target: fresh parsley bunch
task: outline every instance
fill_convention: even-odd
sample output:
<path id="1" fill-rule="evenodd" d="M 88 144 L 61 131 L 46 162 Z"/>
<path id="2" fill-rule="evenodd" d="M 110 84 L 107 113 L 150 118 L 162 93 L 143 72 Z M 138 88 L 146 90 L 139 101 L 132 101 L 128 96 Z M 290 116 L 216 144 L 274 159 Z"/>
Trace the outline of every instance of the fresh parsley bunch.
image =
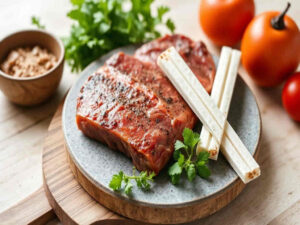
<path id="1" fill-rule="evenodd" d="M 124 190 L 125 194 L 129 195 L 132 193 L 132 189 L 133 185 L 130 181 L 131 180 L 135 180 L 138 188 L 148 191 L 151 187 L 150 183 L 147 181 L 153 181 L 153 176 L 154 178 L 155 174 L 154 172 L 149 173 L 145 171 L 142 171 L 139 175 L 135 175 L 136 168 L 133 168 L 133 175 L 131 176 L 126 175 L 123 171 L 121 171 L 117 174 L 113 175 L 113 176 L 109 184 L 109 187 L 115 191 L 119 191 L 122 187 L 122 183 L 124 182 Z"/>
<path id="2" fill-rule="evenodd" d="M 203 178 L 208 178 L 211 173 L 207 165 L 209 154 L 207 151 L 203 151 L 198 154 L 198 156 L 194 155 L 195 147 L 200 140 L 199 138 L 199 134 L 192 131 L 191 129 L 185 128 L 183 132 L 183 136 L 184 142 L 177 140 L 175 144 L 175 150 L 173 154 L 174 159 L 176 162 L 169 168 L 168 173 L 171 179 L 171 181 L 174 185 L 179 183 L 181 175 L 185 170 L 189 181 L 193 181 L 197 174 Z"/>
<path id="3" fill-rule="evenodd" d="M 155 0 L 70 0 L 74 8 L 66 15 L 78 23 L 72 25 L 69 37 L 63 39 L 65 46 L 65 58 L 72 70 L 77 72 L 83 69 L 90 63 L 112 49 L 129 44 L 142 43 L 156 38 L 160 36 L 160 32 L 156 29 L 159 24 L 165 25 L 172 33 L 175 28 L 174 23 L 169 19 L 164 19 L 164 15 L 169 11 L 169 7 L 161 6 L 157 8 L 155 15 L 151 12 L 151 5 Z"/>

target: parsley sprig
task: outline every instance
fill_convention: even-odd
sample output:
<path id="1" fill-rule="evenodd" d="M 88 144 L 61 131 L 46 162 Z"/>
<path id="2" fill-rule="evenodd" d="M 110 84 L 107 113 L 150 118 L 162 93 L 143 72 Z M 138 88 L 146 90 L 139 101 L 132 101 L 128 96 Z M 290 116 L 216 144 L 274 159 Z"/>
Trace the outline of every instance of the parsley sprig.
<path id="1" fill-rule="evenodd" d="M 131 176 L 127 175 L 122 171 L 121 171 L 117 174 L 113 175 L 113 176 L 109 184 L 109 187 L 115 191 L 118 191 L 122 189 L 122 183 L 124 183 L 124 190 L 125 194 L 130 195 L 132 192 L 133 184 L 129 181 L 134 179 L 136 183 L 138 188 L 148 191 L 151 187 L 151 185 L 148 181 L 153 181 L 153 177 L 156 176 L 154 172 L 149 173 L 145 171 L 143 171 L 138 175 L 136 175 L 136 170 L 137 169 L 133 168 L 133 175 Z"/>
<path id="2" fill-rule="evenodd" d="M 156 29 L 158 25 L 163 25 L 173 33 L 175 26 L 170 18 L 165 18 L 165 14 L 169 11 L 169 7 L 163 6 L 157 7 L 156 12 L 150 9 L 154 0 L 71 0 L 73 7 L 71 11 L 67 14 L 69 18 L 77 22 L 71 27 L 70 35 L 64 39 L 65 49 L 65 58 L 73 71 L 77 72 L 83 69 L 93 61 L 109 51 L 115 48 L 131 44 L 147 42 L 160 36 L 160 32 Z"/>
<path id="3" fill-rule="evenodd" d="M 197 174 L 203 178 L 208 178 L 211 173 L 207 165 L 209 154 L 207 151 L 203 151 L 198 154 L 198 156 L 195 155 L 195 147 L 200 140 L 198 133 L 192 131 L 191 129 L 185 128 L 183 132 L 183 136 L 184 142 L 177 140 L 175 144 L 175 150 L 173 154 L 173 157 L 176 162 L 169 168 L 168 173 L 171 179 L 171 182 L 175 185 L 179 183 L 181 176 L 184 170 L 189 181 L 193 181 Z"/>
<path id="4" fill-rule="evenodd" d="M 33 16 L 32 15 L 31 20 L 32 25 L 34 25 L 39 29 L 45 29 L 45 26 L 43 25 L 41 25 L 40 20 L 40 18 L 35 16 Z"/>

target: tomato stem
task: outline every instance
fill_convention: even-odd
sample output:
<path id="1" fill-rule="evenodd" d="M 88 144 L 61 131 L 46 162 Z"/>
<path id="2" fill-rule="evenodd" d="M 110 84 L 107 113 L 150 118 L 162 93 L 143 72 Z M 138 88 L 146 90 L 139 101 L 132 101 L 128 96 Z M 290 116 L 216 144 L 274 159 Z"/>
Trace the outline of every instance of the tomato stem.
<path id="1" fill-rule="evenodd" d="M 289 2 L 288 2 L 286 7 L 284 11 L 278 16 L 272 19 L 271 22 L 273 28 L 278 30 L 282 30 L 285 29 L 284 18 L 285 15 L 289 9 L 291 5 Z"/>

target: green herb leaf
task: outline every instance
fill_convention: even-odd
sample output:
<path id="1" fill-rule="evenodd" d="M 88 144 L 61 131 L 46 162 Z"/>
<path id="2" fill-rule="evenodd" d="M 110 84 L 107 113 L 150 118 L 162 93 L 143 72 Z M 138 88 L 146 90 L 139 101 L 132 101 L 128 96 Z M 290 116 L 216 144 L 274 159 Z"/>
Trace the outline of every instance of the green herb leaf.
<path id="1" fill-rule="evenodd" d="M 194 164 L 190 164 L 186 169 L 187 175 L 189 181 L 193 181 L 196 175 L 195 165 Z"/>
<path id="2" fill-rule="evenodd" d="M 173 155 L 174 160 L 178 160 L 181 153 L 182 152 L 178 149 L 176 150 L 175 148 Z"/>
<path id="3" fill-rule="evenodd" d="M 206 151 L 200 152 L 195 160 L 194 153 L 196 144 L 200 141 L 198 133 L 192 131 L 191 129 L 185 128 L 182 135 L 183 135 L 184 143 L 178 140 L 175 142 L 174 149 L 173 157 L 176 162 L 169 168 L 168 173 L 171 179 L 171 182 L 175 185 L 179 183 L 181 175 L 184 169 L 187 175 L 188 181 L 193 181 L 198 173 L 198 175 L 203 178 L 206 178 L 210 176 L 210 170 L 206 165 L 208 161 L 209 157 L 209 153 Z"/>
<path id="4" fill-rule="evenodd" d="M 151 185 L 148 183 L 146 179 L 143 179 L 141 180 L 142 184 L 142 188 L 147 191 L 150 190 Z"/>
<path id="5" fill-rule="evenodd" d="M 32 16 L 31 19 L 31 23 L 37 27 L 39 29 L 45 29 L 45 26 L 40 24 L 40 18 L 36 17 L 37 16 Z"/>
<path id="6" fill-rule="evenodd" d="M 188 146 L 187 146 L 182 142 L 179 140 L 178 139 L 175 143 L 175 151 L 178 150 L 183 149 L 181 148 L 187 149 Z"/>
<path id="7" fill-rule="evenodd" d="M 172 33 L 174 33 L 175 29 L 175 25 L 173 21 L 170 19 L 168 19 L 166 23 L 167 26 Z"/>
<path id="8" fill-rule="evenodd" d="M 120 190 L 122 184 L 123 178 L 124 175 L 122 171 L 120 171 L 119 174 L 117 174 L 113 175 L 112 179 L 109 184 L 109 187 L 115 191 Z"/>
<path id="9" fill-rule="evenodd" d="M 170 9 L 167 7 L 165 6 L 161 6 L 157 8 L 158 19 L 161 21 L 163 19 L 163 15 L 169 11 Z"/>
<path id="10" fill-rule="evenodd" d="M 176 163 L 175 163 L 169 168 L 168 173 L 170 176 L 178 174 L 181 174 L 182 172 L 182 168 L 177 161 Z"/>
<path id="11" fill-rule="evenodd" d="M 151 181 L 153 181 L 153 179 L 156 175 L 153 171 L 149 174 L 148 175 L 147 179 Z"/>
<path id="12" fill-rule="evenodd" d="M 211 171 L 209 169 L 206 165 L 202 165 L 203 163 L 203 161 L 199 161 L 201 162 L 197 163 L 197 172 L 199 176 L 206 179 L 207 178 L 211 175 Z"/>
<path id="13" fill-rule="evenodd" d="M 71 0 L 71 3 L 74 5 L 80 5 L 85 1 L 83 0 Z"/>
<path id="14" fill-rule="evenodd" d="M 188 146 L 187 146 L 182 142 L 178 140 L 175 142 L 174 148 L 175 148 L 173 155 L 174 160 L 177 160 L 178 162 L 181 153 L 180 149 L 188 149 Z"/>
<path id="15" fill-rule="evenodd" d="M 178 149 L 174 151 L 174 158 L 177 159 L 177 162 L 175 163 L 169 168 L 168 173 L 171 178 L 171 181 L 174 185 L 179 183 L 180 178 L 182 171 L 185 159 L 184 155 L 181 153 L 179 149 Z M 178 152 L 178 156 L 177 154 Z"/>
<path id="16" fill-rule="evenodd" d="M 173 185 L 177 185 L 178 184 L 180 180 L 181 174 L 175 174 L 170 176 L 171 178 L 171 182 Z"/>
<path id="17" fill-rule="evenodd" d="M 184 144 L 188 146 L 191 150 L 193 150 L 195 145 L 198 143 L 199 139 L 199 134 L 195 132 L 194 132 L 190 129 L 189 128 L 185 128 L 183 132 Z"/>
<path id="18" fill-rule="evenodd" d="M 127 182 L 129 183 L 126 183 L 124 191 L 126 195 L 130 195 L 132 192 L 132 190 L 133 186 L 131 182 Z"/>
<path id="19" fill-rule="evenodd" d="M 168 173 L 171 178 L 171 181 L 174 185 L 179 183 L 180 177 L 182 173 L 182 168 L 177 161 L 176 163 L 175 163 L 169 168 Z"/>
<path id="20" fill-rule="evenodd" d="M 183 154 L 181 153 L 180 152 L 178 160 L 178 164 L 181 166 L 183 166 L 185 162 L 185 158 Z"/>
<path id="21" fill-rule="evenodd" d="M 208 151 L 202 151 L 198 154 L 197 159 L 197 161 L 203 161 L 207 162 L 209 158 L 210 155 Z"/>
<path id="22" fill-rule="evenodd" d="M 180 177 L 182 172 L 182 168 L 177 161 L 176 163 L 175 163 L 169 168 L 168 173 L 171 178 L 171 183 L 175 185 L 179 183 Z"/>
<path id="23" fill-rule="evenodd" d="M 136 181 L 137 187 L 141 189 L 142 187 L 143 189 L 143 185 L 142 182 L 140 178 L 136 179 Z"/>

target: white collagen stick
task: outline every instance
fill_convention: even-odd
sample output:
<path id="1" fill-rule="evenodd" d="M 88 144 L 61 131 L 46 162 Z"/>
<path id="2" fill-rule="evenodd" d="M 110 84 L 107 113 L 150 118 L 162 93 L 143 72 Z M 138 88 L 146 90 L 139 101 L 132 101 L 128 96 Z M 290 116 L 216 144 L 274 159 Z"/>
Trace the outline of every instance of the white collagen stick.
<path id="1" fill-rule="evenodd" d="M 221 101 L 226 81 L 228 77 L 229 64 L 230 64 L 232 49 L 228 47 L 223 47 L 221 51 L 221 54 L 216 74 L 213 85 L 211 94 L 211 98 L 219 108 Z M 203 126 L 200 135 L 200 141 L 197 146 L 197 153 L 198 153 L 203 150 L 207 150 L 210 154 L 210 159 L 212 159 L 217 160 L 219 151 L 218 145 L 215 144 L 215 140 L 213 140 L 212 136 L 207 129 Z M 212 147 L 212 142 L 214 143 L 214 147 Z"/>
<path id="2" fill-rule="evenodd" d="M 218 106 L 225 117 L 227 119 L 228 114 L 233 93 L 236 79 L 241 55 L 240 51 L 234 50 L 233 50 L 231 58 L 227 76 L 226 79 L 224 90 L 222 95 Z M 218 154 L 219 151 L 218 146 L 214 138 L 212 138 L 208 149 L 216 150 Z"/>
<path id="3" fill-rule="evenodd" d="M 225 134 L 222 141 L 222 146 L 221 151 L 228 161 L 229 161 L 227 157 L 225 156 L 228 154 L 228 150 L 229 150 L 224 144 L 224 140 L 225 140 L 229 139 L 233 146 L 235 150 L 240 156 L 250 169 L 250 173 L 248 175 L 248 179 L 252 180 L 258 177 L 261 173 L 259 165 L 257 163 L 253 157 L 243 143 L 237 134 L 228 122 L 227 121 L 225 132 Z"/>
<path id="4" fill-rule="evenodd" d="M 252 175 L 252 171 L 247 164 L 240 156 L 236 150 L 234 145 L 232 143 L 228 138 L 224 137 L 222 142 L 221 152 L 225 157 L 231 166 L 235 171 L 243 182 L 246 183 L 247 183 L 253 179 L 255 178 Z M 228 125 L 230 126 L 227 122 L 226 129 Z M 222 151 L 223 149 L 227 149 L 224 151 Z"/>

